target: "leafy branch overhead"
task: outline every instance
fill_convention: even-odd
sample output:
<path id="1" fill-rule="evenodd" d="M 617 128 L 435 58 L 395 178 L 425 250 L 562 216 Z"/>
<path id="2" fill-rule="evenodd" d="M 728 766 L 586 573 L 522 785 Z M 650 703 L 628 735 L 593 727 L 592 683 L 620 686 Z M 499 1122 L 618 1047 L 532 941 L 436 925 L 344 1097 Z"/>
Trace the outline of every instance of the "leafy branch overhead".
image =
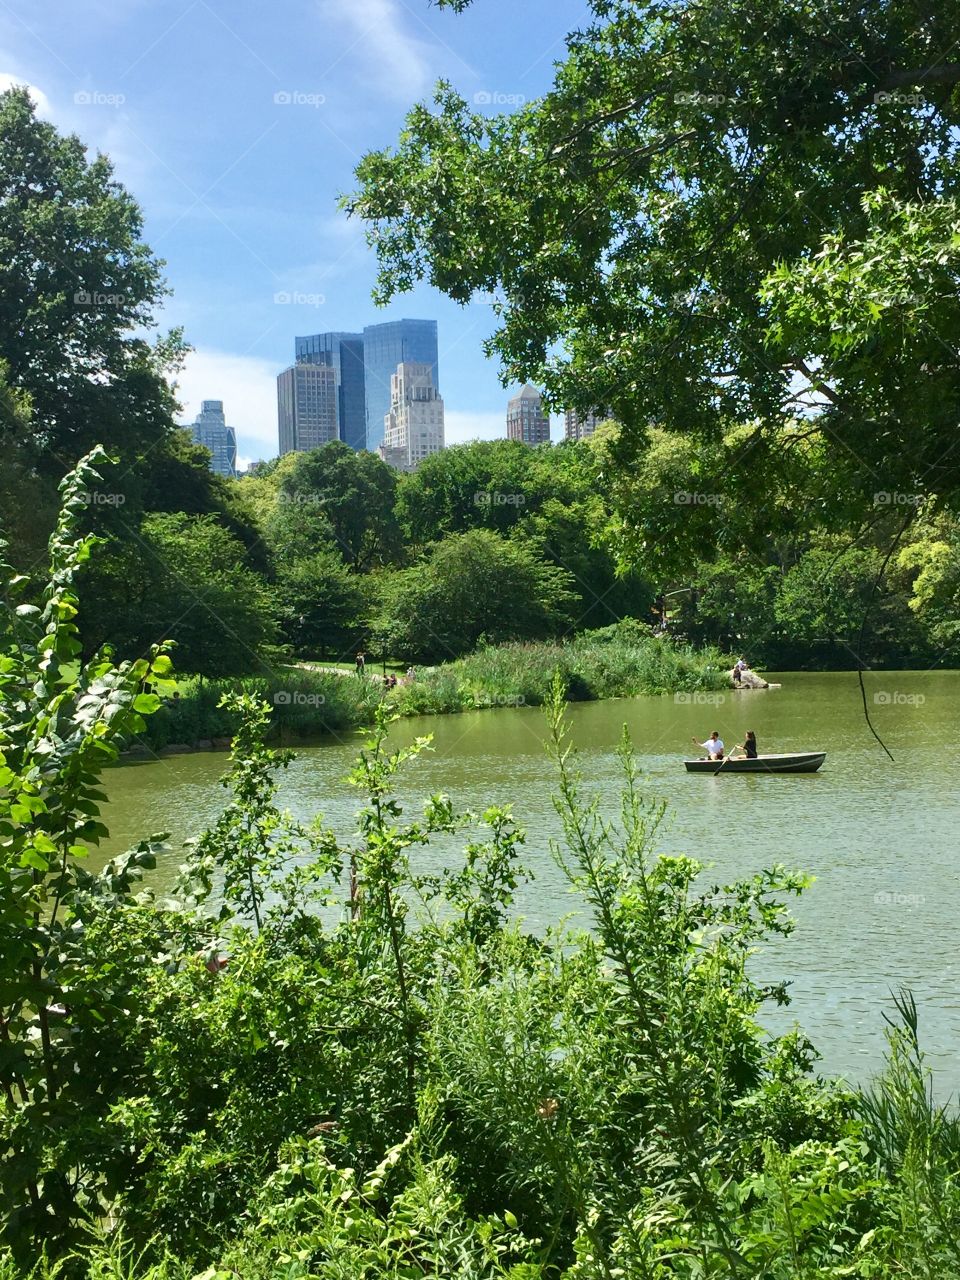
<path id="1" fill-rule="evenodd" d="M 492 291 L 498 324 L 487 348 L 501 363 L 505 379 L 542 383 L 557 405 L 608 406 L 627 429 L 621 458 L 642 447 L 647 427 L 703 436 L 745 424 L 772 435 L 803 422 L 817 429 L 829 464 L 867 505 L 876 489 L 928 494 L 953 503 L 960 487 L 960 454 L 951 448 L 960 399 L 955 254 L 960 69 L 954 51 L 960 8 L 955 1 L 921 10 L 906 0 L 865 9 L 846 0 L 748 2 L 728 5 L 591 0 L 592 23 L 571 35 L 549 93 L 509 115 L 480 114 L 449 84 L 438 85 L 432 104 L 415 106 L 395 147 L 364 156 L 345 207 L 366 221 L 380 267 L 377 298 L 386 301 L 424 279 L 461 303 Z M 779 471 L 777 451 L 742 462 L 756 477 L 756 493 Z"/>

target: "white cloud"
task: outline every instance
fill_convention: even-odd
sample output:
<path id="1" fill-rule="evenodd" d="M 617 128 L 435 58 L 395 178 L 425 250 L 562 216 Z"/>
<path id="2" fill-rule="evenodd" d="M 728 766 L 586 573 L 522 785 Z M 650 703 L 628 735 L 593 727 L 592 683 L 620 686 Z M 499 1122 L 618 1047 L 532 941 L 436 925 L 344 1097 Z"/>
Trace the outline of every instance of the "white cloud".
<path id="1" fill-rule="evenodd" d="M 0 71 L 0 93 L 14 86 L 26 84 L 31 98 L 37 110 L 37 115 L 50 120 L 53 114 L 51 104 L 46 94 L 36 86 L 28 82 L 24 77 L 7 72 Z"/>
<path id="2" fill-rule="evenodd" d="M 177 394 L 182 406 L 181 421 L 191 422 L 197 417 L 203 399 L 222 399 L 227 423 L 237 429 L 238 452 L 246 461 L 274 457 L 278 452 L 276 377 L 280 370 L 274 362 L 259 358 L 209 350 L 197 349 L 188 355 L 185 367 L 177 379 Z"/>
<path id="3" fill-rule="evenodd" d="M 432 79 L 430 61 L 432 50 L 427 43 L 412 36 L 405 28 L 401 6 L 394 0 L 351 0 L 345 5 L 342 0 L 321 0 L 321 15 L 325 23 L 337 26 L 344 31 L 344 56 L 349 54 L 364 64 L 368 78 L 383 94 L 406 102 L 422 94 Z M 340 47 L 338 41 L 329 47 Z"/>

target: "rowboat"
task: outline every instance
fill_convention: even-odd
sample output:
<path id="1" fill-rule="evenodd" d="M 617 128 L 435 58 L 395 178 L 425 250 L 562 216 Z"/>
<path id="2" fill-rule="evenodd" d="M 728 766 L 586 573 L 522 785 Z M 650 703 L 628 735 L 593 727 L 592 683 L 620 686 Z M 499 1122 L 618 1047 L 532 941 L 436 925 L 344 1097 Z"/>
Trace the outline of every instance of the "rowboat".
<path id="1" fill-rule="evenodd" d="M 692 773 L 775 773 L 811 773 L 817 771 L 825 760 L 826 752 L 808 752 L 787 754 L 762 754 L 755 758 L 728 757 L 719 762 L 706 759 L 684 760 L 686 771 Z"/>

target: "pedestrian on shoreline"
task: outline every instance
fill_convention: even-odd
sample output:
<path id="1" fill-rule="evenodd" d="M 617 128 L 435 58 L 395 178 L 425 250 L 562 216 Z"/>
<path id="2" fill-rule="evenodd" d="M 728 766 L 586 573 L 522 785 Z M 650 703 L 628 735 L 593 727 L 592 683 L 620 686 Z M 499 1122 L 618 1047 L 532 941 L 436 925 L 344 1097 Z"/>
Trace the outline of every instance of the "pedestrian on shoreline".
<path id="1" fill-rule="evenodd" d="M 358 677 L 362 677 L 365 672 L 365 653 L 361 651 L 356 654 L 356 673 Z"/>

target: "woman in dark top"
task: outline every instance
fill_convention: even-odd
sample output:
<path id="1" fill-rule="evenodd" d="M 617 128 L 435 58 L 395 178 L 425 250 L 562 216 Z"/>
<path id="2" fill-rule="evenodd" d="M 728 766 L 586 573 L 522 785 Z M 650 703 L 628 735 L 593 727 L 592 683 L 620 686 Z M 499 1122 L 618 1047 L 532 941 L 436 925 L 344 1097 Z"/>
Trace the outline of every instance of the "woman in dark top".
<path id="1" fill-rule="evenodd" d="M 744 751 L 746 759 L 756 759 L 758 755 L 756 737 L 754 731 L 747 731 L 744 743 L 739 745 L 738 749 Z"/>

